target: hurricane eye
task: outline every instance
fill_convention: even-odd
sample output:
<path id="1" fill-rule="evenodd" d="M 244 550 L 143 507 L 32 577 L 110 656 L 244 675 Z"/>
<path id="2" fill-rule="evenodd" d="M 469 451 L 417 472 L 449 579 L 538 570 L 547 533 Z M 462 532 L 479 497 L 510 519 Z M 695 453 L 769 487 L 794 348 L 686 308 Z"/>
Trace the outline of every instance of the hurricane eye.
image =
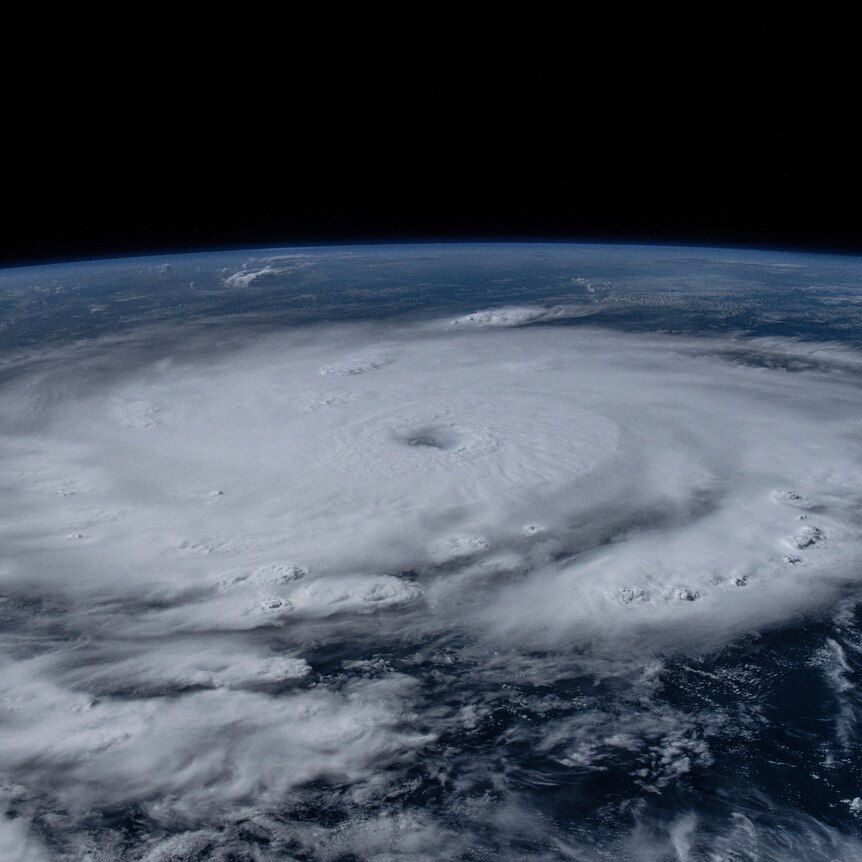
<path id="1" fill-rule="evenodd" d="M 431 449 L 442 451 L 450 450 L 457 445 L 457 434 L 451 429 L 444 426 L 426 426 L 414 429 L 400 436 L 402 442 L 411 447 Z"/>

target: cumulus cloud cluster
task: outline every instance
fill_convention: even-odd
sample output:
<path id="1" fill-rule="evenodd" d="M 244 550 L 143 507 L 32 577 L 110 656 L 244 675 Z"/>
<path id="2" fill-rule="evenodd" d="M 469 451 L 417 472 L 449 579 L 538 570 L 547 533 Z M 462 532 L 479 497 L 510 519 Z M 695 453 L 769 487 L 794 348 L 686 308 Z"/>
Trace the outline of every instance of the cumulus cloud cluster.
<path id="1" fill-rule="evenodd" d="M 535 323 L 587 316 L 597 313 L 601 307 L 595 304 L 568 304 L 548 307 L 534 305 L 512 306 L 483 310 L 458 317 L 450 321 L 449 325 L 453 327 L 515 327 Z"/>
<path id="2" fill-rule="evenodd" d="M 495 707 L 476 688 L 462 687 L 465 660 L 482 655 L 476 674 L 529 674 L 538 654 L 544 684 L 580 671 L 648 681 L 669 655 L 698 655 L 833 601 L 857 583 L 862 535 L 858 357 L 837 347 L 798 370 L 757 360 L 803 353 L 793 342 L 670 337 L 542 325 L 578 310 L 518 307 L 486 310 L 435 326 L 357 323 L 290 330 L 249 338 L 194 331 L 195 351 L 179 351 L 157 331 L 80 345 L 19 363 L 3 384 L 0 423 L 0 613 L 5 621 L 0 638 L 0 772 L 19 817 L 4 824 L 0 839 L 34 860 L 75 852 L 55 841 L 39 812 L 62 809 L 69 834 L 97 810 L 134 809 L 174 836 L 140 850 L 152 859 L 195 858 L 224 824 L 255 816 L 270 833 L 288 834 L 260 819 L 332 795 L 367 813 L 317 837 L 317 852 L 335 859 L 350 843 L 369 858 L 398 845 L 402 857 L 432 858 L 442 845 L 461 853 L 471 824 L 494 820 L 481 801 L 482 759 L 460 776 L 462 834 L 432 814 L 401 813 L 381 802 L 409 782 L 412 765 L 434 755 L 455 727 L 469 734 Z M 738 718 L 718 715 L 694 729 L 664 710 L 611 719 L 586 710 L 576 720 L 549 720 L 534 745 L 561 770 L 599 771 L 621 750 L 647 758 L 640 784 L 658 791 L 700 763 L 710 763 L 709 739 Z M 497 783 L 510 835 L 529 828 L 516 787 Z M 311 841 L 297 813 L 282 849 L 296 854 Z M 428 680 L 444 680 L 457 695 L 450 709 L 429 699 Z M 394 642 L 411 656 L 396 667 L 374 648 Z M 679 822 L 671 841 L 685 844 L 695 826 Z"/>

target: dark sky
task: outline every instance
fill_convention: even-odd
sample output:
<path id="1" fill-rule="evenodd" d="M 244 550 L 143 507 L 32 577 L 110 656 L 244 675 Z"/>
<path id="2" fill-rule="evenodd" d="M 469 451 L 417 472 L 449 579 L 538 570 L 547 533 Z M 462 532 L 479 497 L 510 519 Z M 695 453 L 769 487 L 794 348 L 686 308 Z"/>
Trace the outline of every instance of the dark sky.
<path id="1" fill-rule="evenodd" d="M 4 52 L 0 262 L 14 262 L 188 248 L 383 239 L 506 238 L 620 239 L 862 250 L 862 144 L 855 129 L 862 90 L 861 14 L 806 4 L 778 19 L 743 17 L 722 10 L 682 17 L 659 3 L 632 16 L 627 4 L 607 4 L 590 15 L 561 4 L 527 4 L 485 19 L 462 19 L 456 7 L 400 5 L 399 12 L 357 2 L 349 13 L 317 4 L 287 22 L 248 17 L 207 18 L 199 32 L 177 32 L 171 23 L 146 17 L 109 23 L 106 39 L 88 13 L 75 14 L 50 37 L 23 34 Z"/>

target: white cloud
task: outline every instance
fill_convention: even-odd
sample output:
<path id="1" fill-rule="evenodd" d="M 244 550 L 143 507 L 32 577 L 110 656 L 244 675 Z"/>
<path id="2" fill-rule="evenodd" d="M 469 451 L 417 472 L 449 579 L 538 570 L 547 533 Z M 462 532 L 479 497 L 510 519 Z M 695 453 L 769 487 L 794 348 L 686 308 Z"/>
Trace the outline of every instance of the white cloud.
<path id="1" fill-rule="evenodd" d="M 0 858 L 17 862 L 47 862 L 55 857 L 47 849 L 31 832 L 29 825 L 24 819 L 10 819 L 0 813 Z"/>
<path id="2" fill-rule="evenodd" d="M 4 709 L 4 726 L 0 734 L 4 769 L 21 775 L 26 783 L 54 797 L 61 807 L 82 813 L 91 807 L 142 805 L 156 821 L 167 824 L 190 823 L 284 802 L 292 789 L 315 779 L 355 782 L 369 779 L 392 763 L 405 763 L 434 737 L 409 730 L 409 697 L 413 681 L 393 674 L 382 680 L 358 682 L 337 693 L 315 688 L 274 697 L 266 694 L 220 689 L 167 697 L 89 699 L 51 689 L 44 683 L 16 675 L 2 679 L 5 698 L 15 691 L 16 707 Z"/>
<path id="3" fill-rule="evenodd" d="M 5 387 L 0 430 L 0 590 L 2 594 L 0 772 L 73 810 L 112 805 L 138 805 L 161 824 L 206 825 L 235 812 L 281 806 L 309 782 L 336 782 L 360 799 L 380 798 L 403 782 L 403 768 L 453 722 L 471 732 L 486 708 L 421 713 L 422 694 L 409 669 L 369 660 L 375 674 L 339 675 L 328 664 L 369 658 L 350 654 L 350 643 L 465 640 L 528 675 L 531 650 L 547 651 L 540 674 L 562 673 L 573 653 L 620 674 L 678 652 L 699 653 L 832 601 L 859 578 L 862 544 L 859 385 L 855 353 L 833 349 L 817 354 L 795 343 L 628 335 L 581 327 L 520 327 L 575 312 L 531 307 L 489 310 L 437 325 L 314 327 L 224 344 L 220 335 L 177 358 L 143 338 L 115 339 L 22 362 Z M 662 788 L 709 758 L 709 733 L 693 736 L 665 713 L 649 722 L 565 727 L 570 761 L 598 770 L 609 752 L 631 745 L 660 765 L 643 781 Z M 403 855 L 433 854 L 434 835 L 456 840 L 431 819 L 375 811 L 328 839 L 332 848 L 399 846 Z M 7 825 L 1 843 L 30 848 L 21 826 Z"/>
<path id="4" fill-rule="evenodd" d="M 565 304 L 548 307 L 537 305 L 509 306 L 478 311 L 460 316 L 450 321 L 450 326 L 462 328 L 503 327 L 518 327 L 533 323 L 550 321 L 560 319 L 589 316 L 601 310 L 600 306 L 593 304 Z"/>

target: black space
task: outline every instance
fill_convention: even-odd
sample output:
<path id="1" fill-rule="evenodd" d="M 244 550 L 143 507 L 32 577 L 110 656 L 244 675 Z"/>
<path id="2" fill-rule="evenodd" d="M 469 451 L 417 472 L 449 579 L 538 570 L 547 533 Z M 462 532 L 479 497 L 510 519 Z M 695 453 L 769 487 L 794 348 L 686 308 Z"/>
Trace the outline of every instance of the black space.
<path id="1" fill-rule="evenodd" d="M 198 32 L 138 13 L 110 23 L 84 12 L 72 15 L 49 36 L 37 31 L 8 34 L 0 85 L 3 101 L 0 263 L 166 250 L 321 242 L 464 238 L 529 238 L 642 240 L 862 251 L 862 146 L 856 129 L 862 88 L 862 14 L 803 4 L 775 19 L 727 12 L 687 13 L 658 4 L 633 15 L 627 5 L 608 3 L 599 15 L 556 4 L 525 4 L 466 21 L 457 8 L 353 4 L 348 10 L 321 4 L 280 20 L 208 13 Z"/>

